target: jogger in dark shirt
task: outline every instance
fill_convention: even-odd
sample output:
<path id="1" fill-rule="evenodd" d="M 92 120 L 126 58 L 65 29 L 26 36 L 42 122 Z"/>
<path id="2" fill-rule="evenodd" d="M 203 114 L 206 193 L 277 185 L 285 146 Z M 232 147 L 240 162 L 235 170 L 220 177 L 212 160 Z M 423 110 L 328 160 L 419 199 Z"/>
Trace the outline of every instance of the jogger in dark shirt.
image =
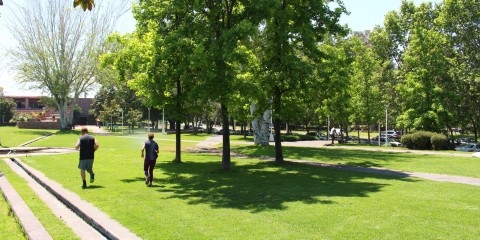
<path id="1" fill-rule="evenodd" d="M 141 151 L 141 156 L 144 160 L 144 173 L 146 178 L 145 182 L 148 186 L 152 186 L 153 176 L 153 171 L 156 163 L 156 159 L 158 158 L 159 149 L 158 144 L 154 141 L 153 140 L 154 136 L 153 132 L 148 134 L 148 139 L 145 143 Z"/>
<path id="2" fill-rule="evenodd" d="M 85 170 L 90 173 L 90 183 L 94 183 L 94 174 L 92 169 L 94 160 L 94 153 L 99 147 L 97 140 L 92 136 L 88 135 L 88 130 L 85 126 L 81 130 L 82 134 L 77 143 L 75 147 L 77 150 L 80 149 L 79 163 L 78 168 L 80 169 L 80 173 L 83 183 L 82 188 L 86 188 Z"/>

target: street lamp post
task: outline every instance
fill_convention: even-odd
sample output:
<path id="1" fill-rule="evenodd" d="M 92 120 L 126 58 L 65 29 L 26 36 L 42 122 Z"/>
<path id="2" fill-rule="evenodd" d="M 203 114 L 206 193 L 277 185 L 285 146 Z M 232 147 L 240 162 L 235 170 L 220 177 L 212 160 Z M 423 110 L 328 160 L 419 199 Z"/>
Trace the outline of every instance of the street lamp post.
<path id="1" fill-rule="evenodd" d="M 149 106 L 148 111 L 148 132 L 150 132 L 150 126 L 151 122 L 150 117 L 150 109 L 151 109 Z"/>
<path id="2" fill-rule="evenodd" d="M 166 134 L 165 129 L 165 123 L 164 112 L 164 108 L 163 106 L 162 113 L 162 134 L 165 135 Z"/>
<path id="3" fill-rule="evenodd" d="M 328 115 L 327 118 L 327 129 L 326 133 L 327 137 L 327 142 L 329 140 L 330 130 L 330 120 Z"/>
<path id="4" fill-rule="evenodd" d="M 386 141 L 385 146 L 387 146 L 388 142 L 388 133 L 387 135 L 388 129 L 388 106 L 389 105 L 385 104 L 386 115 L 385 124 L 385 135 Z"/>
<path id="5" fill-rule="evenodd" d="M 121 110 L 121 114 L 122 122 L 122 133 L 123 135 L 123 130 L 124 118 L 124 114 L 123 116 L 124 112 L 122 108 Z"/>

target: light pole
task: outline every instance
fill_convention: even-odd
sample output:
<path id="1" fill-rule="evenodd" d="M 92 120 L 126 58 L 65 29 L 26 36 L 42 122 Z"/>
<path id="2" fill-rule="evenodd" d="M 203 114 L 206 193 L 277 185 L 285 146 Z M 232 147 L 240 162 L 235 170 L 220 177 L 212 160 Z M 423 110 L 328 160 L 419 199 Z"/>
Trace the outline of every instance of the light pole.
<path id="1" fill-rule="evenodd" d="M 123 133 L 123 129 L 124 117 L 123 113 L 124 115 L 123 109 L 121 109 L 121 113 L 122 123 L 122 135 Z"/>
<path id="2" fill-rule="evenodd" d="M 326 133 L 327 137 L 327 142 L 329 140 L 330 130 L 330 123 L 329 116 L 327 116 L 327 129 Z"/>
<path id="3" fill-rule="evenodd" d="M 387 135 L 388 127 L 388 104 L 385 104 L 386 117 L 385 122 L 385 135 L 386 141 L 385 146 L 387 146 L 388 142 L 388 133 Z"/>
<path id="4" fill-rule="evenodd" d="M 148 111 L 148 132 L 150 132 L 150 126 L 151 122 L 150 117 L 150 109 L 151 109 L 149 106 Z"/>
<path id="5" fill-rule="evenodd" d="M 165 129 L 165 123 L 164 112 L 164 108 L 163 106 L 162 113 L 162 135 L 165 135 L 166 134 Z"/>

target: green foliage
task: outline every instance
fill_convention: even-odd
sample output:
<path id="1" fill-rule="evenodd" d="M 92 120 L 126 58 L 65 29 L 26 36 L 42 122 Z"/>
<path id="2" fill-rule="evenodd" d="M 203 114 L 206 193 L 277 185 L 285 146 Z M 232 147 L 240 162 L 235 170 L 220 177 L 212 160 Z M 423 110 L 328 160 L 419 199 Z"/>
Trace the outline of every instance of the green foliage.
<path id="1" fill-rule="evenodd" d="M 413 134 L 412 139 L 414 146 L 415 149 L 422 150 L 428 150 L 432 149 L 432 147 L 431 138 L 434 133 L 433 132 L 419 131 L 414 133 Z"/>
<path id="2" fill-rule="evenodd" d="M 432 148 L 435 150 L 447 150 L 449 147 L 449 142 L 448 138 L 444 135 L 442 134 L 434 133 L 433 135 L 432 133 L 431 140 Z"/>
<path id="3" fill-rule="evenodd" d="M 444 135 L 432 132 L 418 131 L 412 134 L 406 134 L 402 136 L 401 141 L 402 145 L 409 149 L 426 150 L 434 149 L 437 150 L 445 150 L 448 146 L 448 139 Z"/>
<path id="4" fill-rule="evenodd" d="M 28 121 L 31 117 L 31 115 L 26 113 L 15 113 L 14 118 L 11 120 L 17 121 L 24 122 Z"/>
<path id="5" fill-rule="evenodd" d="M 16 105 L 14 101 L 11 99 L 0 96 L 0 123 L 7 123 L 12 119 L 13 119 L 15 113 L 14 113 L 13 109 Z"/>
<path id="6" fill-rule="evenodd" d="M 316 138 L 317 137 L 308 135 L 292 134 L 285 134 L 281 136 L 282 141 L 303 141 L 316 140 Z"/>
<path id="7" fill-rule="evenodd" d="M 403 146 L 409 149 L 414 149 L 413 136 L 413 134 L 406 134 L 402 136 L 400 141 L 402 146 Z"/>

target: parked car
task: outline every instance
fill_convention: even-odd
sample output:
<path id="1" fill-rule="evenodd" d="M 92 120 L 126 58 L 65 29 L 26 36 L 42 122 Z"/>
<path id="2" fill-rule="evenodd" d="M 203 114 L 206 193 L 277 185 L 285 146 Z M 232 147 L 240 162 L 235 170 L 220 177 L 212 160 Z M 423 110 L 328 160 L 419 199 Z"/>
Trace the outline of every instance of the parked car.
<path id="1" fill-rule="evenodd" d="M 465 143 L 461 144 L 455 148 L 456 151 L 473 152 L 480 152 L 480 144 L 476 143 Z"/>
<path id="2" fill-rule="evenodd" d="M 400 132 L 392 130 L 388 130 L 385 132 L 386 131 L 381 131 L 380 136 L 383 137 L 387 136 L 387 137 L 396 139 L 400 139 L 401 137 L 401 136 Z"/>
<path id="3" fill-rule="evenodd" d="M 396 139 L 392 137 L 388 137 L 388 141 L 387 142 L 387 138 L 383 136 L 383 137 L 380 138 L 380 145 L 388 143 L 390 145 L 394 147 L 398 147 L 401 146 L 401 143 Z M 378 135 L 377 137 L 371 139 L 371 145 L 379 145 L 378 139 Z"/>
<path id="4" fill-rule="evenodd" d="M 474 139 L 467 137 L 463 137 L 465 138 L 459 138 L 455 139 L 456 144 L 458 145 L 466 143 L 474 143 Z"/>

